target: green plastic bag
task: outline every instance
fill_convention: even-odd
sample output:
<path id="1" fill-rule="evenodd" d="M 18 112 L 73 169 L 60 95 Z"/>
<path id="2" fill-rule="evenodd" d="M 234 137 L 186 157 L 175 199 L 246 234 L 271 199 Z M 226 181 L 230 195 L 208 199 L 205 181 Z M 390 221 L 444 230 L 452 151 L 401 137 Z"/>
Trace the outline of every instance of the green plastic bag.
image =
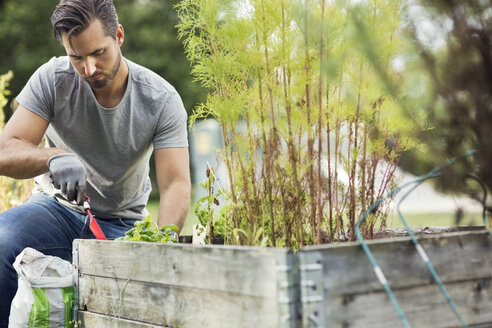
<path id="1" fill-rule="evenodd" d="M 71 263 L 54 256 L 47 256 L 38 251 L 31 248 L 26 248 L 17 256 L 14 266 L 19 276 L 18 283 L 18 289 L 11 306 L 9 321 L 9 328 L 60 328 L 71 327 L 73 299 L 73 276 Z"/>

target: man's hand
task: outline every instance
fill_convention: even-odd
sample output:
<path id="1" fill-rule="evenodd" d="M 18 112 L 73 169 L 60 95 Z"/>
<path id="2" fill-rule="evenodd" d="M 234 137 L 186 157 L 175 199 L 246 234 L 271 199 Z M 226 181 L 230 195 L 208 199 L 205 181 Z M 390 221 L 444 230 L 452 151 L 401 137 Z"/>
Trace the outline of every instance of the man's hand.
<path id="1" fill-rule="evenodd" d="M 69 202 L 76 200 L 78 205 L 82 205 L 85 200 L 86 188 L 86 169 L 78 157 L 72 153 L 63 153 L 52 156 L 48 161 L 48 165 L 53 182 L 54 187 L 61 190 L 61 191 L 66 197 Z"/>

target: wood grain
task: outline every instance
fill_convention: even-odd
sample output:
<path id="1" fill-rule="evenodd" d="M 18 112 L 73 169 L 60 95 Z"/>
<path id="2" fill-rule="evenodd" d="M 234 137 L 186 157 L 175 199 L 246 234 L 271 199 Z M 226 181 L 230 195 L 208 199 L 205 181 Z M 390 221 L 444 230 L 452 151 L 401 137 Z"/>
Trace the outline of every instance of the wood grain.
<path id="1" fill-rule="evenodd" d="M 135 320 L 157 324 L 161 326 L 185 327 L 278 327 L 277 318 L 277 304 L 275 294 L 267 298 L 242 295 L 237 293 L 159 284 L 94 276 L 80 276 L 79 307 L 87 311 L 98 313 L 113 317 Z"/>

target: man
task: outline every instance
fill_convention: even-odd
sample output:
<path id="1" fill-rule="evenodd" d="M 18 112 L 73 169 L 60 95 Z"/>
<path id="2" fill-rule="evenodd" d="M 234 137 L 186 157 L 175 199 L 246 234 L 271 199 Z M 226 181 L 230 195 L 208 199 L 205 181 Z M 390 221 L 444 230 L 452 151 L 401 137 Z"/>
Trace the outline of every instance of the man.
<path id="1" fill-rule="evenodd" d="M 146 217 L 148 213 L 145 207 L 152 187 L 148 176 L 150 154 L 154 151 L 160 202 L 158 213 L 158 225 L 175 224 L 181 229 L 184 223 L 190 202 L 190 186 L 188 148 L 186 125 L 187 117 L 180 97 L 172 86 L 156 74 L 124 58 L 120 49 L 124 39 L 124 33 L 111 0 L 61 0 L 52 17 L 54 33 L 64 46 L 67 56 L 52 59 L 37 70 L 17 98 L 19 105 L 0 136 L 0 174 L 20 179 L 35 177 L 35 193 L 28 202 L 0 214 L 0 327 L 7 327 L 11 301 L 17 289 L 17 277 L 12 265 L 17 255 L 26 247 L 32 247 L 44 253 L 71 260 L 72 239 L 83 237 L 94 238 L 88 227 L 88 223 L 82 207 L 86 195 L 90 197 L 91 210 L 107 238 L 121 237 L 132 226 L 134 221 Z M 44 148 L 38 146 L 44 135 L 47 143 Z"/>

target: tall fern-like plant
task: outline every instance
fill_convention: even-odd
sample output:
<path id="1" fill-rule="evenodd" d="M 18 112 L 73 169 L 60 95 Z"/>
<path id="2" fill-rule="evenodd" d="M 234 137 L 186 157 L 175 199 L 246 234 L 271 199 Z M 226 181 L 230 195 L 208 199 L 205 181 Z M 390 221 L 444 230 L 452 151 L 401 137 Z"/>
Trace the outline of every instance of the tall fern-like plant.
<path id="1" fill-rule="evenodd" d="M 230 183 L 229 210 L 226 221 L 230 231 L 241 230 L 252 236 L 261 230 L 270 245 L 296 248 L 309 244 L 355 239 L 354 227 L 357 217 L 391 187 L 400 152 L 416 145 L 417 141 L 410 137 L 411 125 L 400 117 L 397 96 L 379 78 L 381 71 L 393 78 L 391 63 L 400 46 L 399 30 L 401 1 L 375 0 L 355 5 L 335 1 L 293 0 L 183 0 L 176 6 L 180 20 L 178 29 L 196 80 L 210 90 L 207 101 L 196 108 L 191 120 L 192 126 L 197 119 L 213 117 L 220 123 L 224 140 L 223 158 L 227 167 Z M 363 229 L 366 235 L 370 235 L 376 226 L 384 226 L 387 210 L 386 203 L 373 212 Z M 254 239 L 225 236 L 226 242 L 245 243 Z M 361 38 L 360 28 L 367 32 L 368 38 Z"/>

